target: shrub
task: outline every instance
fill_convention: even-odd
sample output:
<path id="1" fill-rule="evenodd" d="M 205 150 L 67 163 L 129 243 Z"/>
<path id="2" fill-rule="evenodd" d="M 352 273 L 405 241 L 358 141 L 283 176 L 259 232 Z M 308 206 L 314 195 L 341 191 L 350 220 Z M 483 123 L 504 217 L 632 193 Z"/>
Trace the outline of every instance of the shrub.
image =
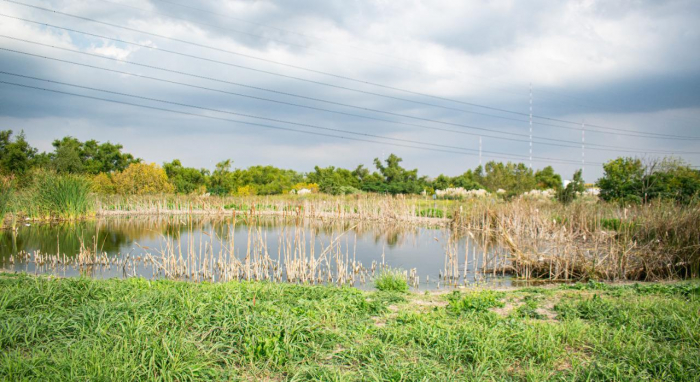
<path id="1" fill-rule="evenodd" d="M 154 163 L 150 164 L 140 163 L 132 163 L 128 168 L 121 172 L 115 174 L 113 177 L 116 192 L 120 194 L 142 195 L 147 194 L 169 193 L 174 191 L 174 186 L 169 182 L 165 171 Z"/>
<path id="2" fill-rule="evenodd" d="M 375 280 L 375 286 L 378 290 L 388 292 L 407 292 L 409 288 L 406 278 L 401 270 L 395 269 L 385 269 L 380 272 L 379 276 Z"/>
<path id="3" fill-rule="evenodd" d="M 295 184 L 292 188 L 295 192 L 299 192 L 299 191 L 304 189 L 308 190 L 312 193 L 314 193 L 314 194 L 319 192 L 319 185 L 315 183 L 309 183 L 302 182 Z"/>
<path id="4" fill-rule="evenodd" d="M 116 188 L 114 182 L 112 178 L 109 174 L 101 173 L 92 178 L 92 191 L 99 194 L 112 194 L 116 193 Z"/>
<path id="5" fill-rule="evenodd" d="M 236 194 L 239 196 L 252 196 L 257 195 L 257 191 L 255 187 L 252 185 L 245 185 L 247 186 L 238 187 Z"/>

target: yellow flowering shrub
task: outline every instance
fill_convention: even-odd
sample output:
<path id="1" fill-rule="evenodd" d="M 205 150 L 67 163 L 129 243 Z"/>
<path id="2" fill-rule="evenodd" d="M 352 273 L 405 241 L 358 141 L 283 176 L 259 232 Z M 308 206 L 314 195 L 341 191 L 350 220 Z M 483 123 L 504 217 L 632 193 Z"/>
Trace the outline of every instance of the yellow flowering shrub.
<path id="1" fill-rule="evenodd" d="M 154 163 L 149 164 L 143 163 L 133 163 L 127 168 L 121 172 L 114 174 L 112 178 L 114 182 L 116 192 L 120 194 L 142 195 L 147 194 L 169 193 L 174 192 L 174 186 L 169 182 L 165 171 L 159 166 Z"/>

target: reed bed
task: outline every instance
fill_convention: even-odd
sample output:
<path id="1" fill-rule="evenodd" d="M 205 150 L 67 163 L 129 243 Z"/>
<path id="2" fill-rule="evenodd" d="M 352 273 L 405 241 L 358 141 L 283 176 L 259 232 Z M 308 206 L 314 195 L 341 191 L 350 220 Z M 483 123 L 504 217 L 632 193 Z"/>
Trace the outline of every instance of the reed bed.
<path id="1" fill-rule="evenodd" d="M 510 274 L 524 280 L 568 281 L 573 280 L 651 280 L 698 277 L 700 273 L 700 204 L 682 205 L 660 202 L 643 205 L 626 206 L 580 201 L 565 205 L 551 201 L 518 199 L 508 202 L 492 199 L 435 201 L 417 197 L 366 195 L 335 197 L 321 195 L 262 197 L 166 196 L 112 197 L 98 198 L 95 206 L 97 215 L 112 217 L 147 216 L 200 216 L 215 219 L 234 218 L 264 224 L 266 217 L 277 218 L 291 227 L 280 239 L 280 254 L 268 253 L 263 231 L 251 228 L 245 253 L 234 253 L 233 249 L 189 248 L 184 251 L 180 244 L 173 242 L 169 248 L 158 249 L 160 272 L 194 278 L 278 280 L 282 278 L 304 282 L 313 282 L 321 279 L 344 283 L 362 278 L 359 265 L 352 262 L 349 256 L 355 252 L 340 240 L 315 252 L 313 235 L 293 226 L 301 222 L 313 222 L 318 227 L 343 227 L 357 230 L 368 224 L 377 224 L 399 230 L 422 226 L 444 228 L 450 238 L 444 244 L 444 266 L 437 281 L 443 285 L 457 285 Z M 406 276 L 412 286 L 418 284 L 417 276 L 410 277 L 408 269 Z M 376 264 L 368 268 L 374 272 L 383 265 Z M 190 272 L 182 272 L 185 262 Z"/>
<path id="2" fill-rule="evenodd" d="M 500 255 L 482 259 L 481 266 L 483 270 L 489 269 L 494 272 L 507 270 L 524 279 L 571 280 L 589 279 L 608 280 L 655 280 L 681 277 L 685 278 L 698 277 L 700 273 L 700 205 L 680 206 L 668 203 L 621 207 L 597 204 L 577 203 L 566 206 L 555 203 L 536 203 L 525 201 L 515 201 L 507 204 L 477 204 L 467 213 L 457 214 L 451 223 L 452 230 L 470 233 L 477 232 L 482 238 L 482 254 L 488 257 L 487 245 L 495 246 Z"/>

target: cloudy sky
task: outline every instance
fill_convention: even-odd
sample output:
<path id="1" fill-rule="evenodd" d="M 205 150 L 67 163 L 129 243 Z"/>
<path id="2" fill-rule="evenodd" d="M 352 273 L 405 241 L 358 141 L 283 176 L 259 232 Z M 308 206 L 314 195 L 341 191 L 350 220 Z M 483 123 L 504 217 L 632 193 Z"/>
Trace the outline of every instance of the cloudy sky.
<path id="1" fill-rule="evenodd" d="M 308 172 L 314 165 L 352 167 L 394 153 L 404 158 L 404 165 L 431 176 L 441 173 L 456 175 L 479 164 L 479 141 L 481 135 L 483 161 L 498 160 L 529 163 L 529 88 L 533 88 L 532 164 L 535 169 L 551 164 L 566 177 L 582 166 L 581 138 L 585 130 L 585 176 L 590 182 L 602 174 L 601 163 L 617 156 L 679 156 L 695 166 L 700 164 L 700 3 L 695 0 L 582 0 L 578 1 L 396 0 L 202 0 L 0 0 L 0 129 L 24 130 L 32 146 L 51 151 L 51 140 L 65 136 L 122 143 L 126 150 L 149 162 L 161 163 L 178 157 L 186 166 L 211 168 L 222 159 L 231 158 L 237 168 L 263 163 Z"/>

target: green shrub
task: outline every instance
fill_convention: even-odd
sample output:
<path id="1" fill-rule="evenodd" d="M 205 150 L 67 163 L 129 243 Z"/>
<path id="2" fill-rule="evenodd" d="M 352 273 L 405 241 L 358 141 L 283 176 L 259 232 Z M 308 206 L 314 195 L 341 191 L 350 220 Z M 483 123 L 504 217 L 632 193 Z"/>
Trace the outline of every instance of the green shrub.
<path id="1" fill-rule="evenodd" d="M 384 269 L 375 280 L 375 286 L 378 290 L 382 291 L 391 292 L 407 292 L 409 288 L 406 278 L 401 270 L 395 269 Z"/>

